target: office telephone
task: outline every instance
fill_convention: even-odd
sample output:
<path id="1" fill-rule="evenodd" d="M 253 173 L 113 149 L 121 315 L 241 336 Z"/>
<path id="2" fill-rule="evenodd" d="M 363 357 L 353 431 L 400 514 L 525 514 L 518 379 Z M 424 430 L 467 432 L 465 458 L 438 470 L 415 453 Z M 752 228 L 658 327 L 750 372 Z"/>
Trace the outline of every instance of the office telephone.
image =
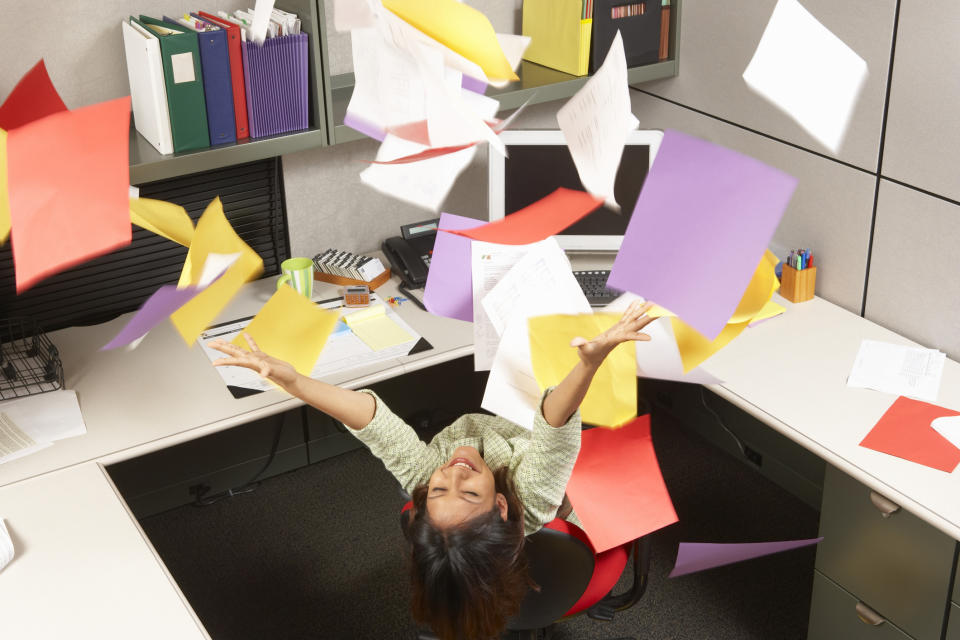
<path id="1" fill-rule="evenodd" d="M 402 279 L 405 286 L 411 288 L 420 288 L 425 286 L 433 248 L 438 226 L 439 218 L 401 226 L 401 235 L 386 239 L 382 244 L 381 248 L 391 265 L 393 271 Z"/>

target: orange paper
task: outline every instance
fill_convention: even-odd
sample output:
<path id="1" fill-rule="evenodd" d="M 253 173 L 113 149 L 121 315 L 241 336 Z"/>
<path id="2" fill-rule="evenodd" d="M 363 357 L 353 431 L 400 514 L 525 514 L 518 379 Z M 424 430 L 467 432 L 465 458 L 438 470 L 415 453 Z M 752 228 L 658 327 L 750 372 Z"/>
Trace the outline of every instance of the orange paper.
<path id="1" fill-rule="evenodd" d="M 125 97 L 71 111 L 61 111 L 8 132 L 7 147 L 9 201 L 17 293 L 22 292 L 43 278 L 127 244 L 132 240 L 129 213 L 129 149 L 130 97 Z"/>
<path id="2" fill-rule="evenodd" d="M 904 397 L 898 397 L 860 444 L 861 446 L 950 473 L 960 464 L 960 451 L 948 440 L 939 434 L 931 425 L 932 420 L 940 417 L 960 415 L 960 412 Z"/>
<path id="3" fill-rule="evenodd" d="M 17 128 L 44 117 L 67 109 L 51 81 L 42 59 L 18 82 L 0 108 L 0 127 L 8 131 Z"/>
<path id="4" fill-rule="evenodd" d="M 470 229 L 458 230 L 449 230 L 449 232 L 476 240 L 502 244 L 519 245 L 534 243 L 556 234 L 578 221 L 603 204 L 604 200 L 582 191 L 572 190 L 561 187 L 549 195 L 534 203 L 507 216 L 503 219 Z"/>
<path id="5" fill-rule="evenodd" d="M 591 542 L 598 553 L 633 540 L 678 521 L 677 516 L 663 480 L 651 439 L 649 415 L 642 415 L 619 429 L 596 428 L 583 431 L 581 449 L 567 487 L 566 493 Z"/>

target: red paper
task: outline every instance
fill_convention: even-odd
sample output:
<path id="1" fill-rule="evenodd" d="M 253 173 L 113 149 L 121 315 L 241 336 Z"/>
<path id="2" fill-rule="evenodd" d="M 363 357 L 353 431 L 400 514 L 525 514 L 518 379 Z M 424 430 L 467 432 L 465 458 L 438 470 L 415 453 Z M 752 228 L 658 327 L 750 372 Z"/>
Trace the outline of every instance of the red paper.
<path id="1" fill-rule="evenodd" d="M 8 182 L 11 217 L 12 248 L 15 267 L 17 293 L 22 292 L 45 277 L 129 243 L 131 239 L 129 208 L 129 139 L 130 97 L 126 97 L 70 111 L 62 111 L 10 131 L 8 137 Z"/>
<path id="2" fill-rule="evenodd" d="M 859 445 L 949 473 L 953 471 L 960 462 L 960 450 L 931 427 L 931 422 L 939 417 L 960 415 L 960 412 L 904 397 L 898 397 Z"/>
<path id="3" fill-rule="evenodd" d="M 428 129 L 428 125 L 426 120 L 421 120 L 386 128 L 386 132 L 401 138 L 421 145 L 430 146 L 430 141 Z"/>
<path id="4" fill-rule="evenodd" d="M 449 232 L 477 240 L 501 244 L 518 245 L 534 243 L 556 234 L 575 223 L 600 206 L 604 201 L 585 192 L 560 187 L 544 198 L 502 219 L 476 228 L 464 230 L 450 230 Z"/>
<path id="5" fill-rule="evenodd" d="M 0 108 L 0 127 L 8 131 L 19 127 L 57 112 L 66 111 L 66 107 L 52 83 L 45 67 L 42 58 L 17 84 Z"/>
<path id="6" fill-rule="evenodd" d="M 591 542 L 598 553 L 633 540 L 678 521 L 677 516 L 660 472 L 650 433 L 649 415 L 642 415 L 618 429 L 594 428 L 583 432 L 581 450 L 567 487 L 567 495 Z"/>
<path id="7" fill-rule="evenodd" d="M 445 147 L 439 147 L 426 149 L 420 152 L 386 161 L 372 161 L 373 164 L 391 165 L 394 164 L 407 164 L 457 152 L 476 145 L 476 143 L 470 143 L 468 144 Z"/>

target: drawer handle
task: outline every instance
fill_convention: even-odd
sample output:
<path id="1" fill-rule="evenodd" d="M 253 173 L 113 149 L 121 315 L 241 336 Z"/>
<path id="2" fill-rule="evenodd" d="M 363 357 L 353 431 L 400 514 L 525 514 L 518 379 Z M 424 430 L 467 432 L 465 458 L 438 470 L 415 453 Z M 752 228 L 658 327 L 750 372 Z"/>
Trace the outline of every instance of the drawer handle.
<path id="1" fill-rule="evenodd" d="M 858 602 L 855 607 L 858 618 L 864 623 L 874 626 L 879 626 L 886 622 L 886 619 L 871 608 L 862 602 Z"/>
<path id="2" fill-rule="evenodd" d="M 891 515 L 899 510 L 900 506 L 874 491 L 870 491 L 870 499 L 873 505 L 880 511 L 883 518 L 887 518 Z"/>

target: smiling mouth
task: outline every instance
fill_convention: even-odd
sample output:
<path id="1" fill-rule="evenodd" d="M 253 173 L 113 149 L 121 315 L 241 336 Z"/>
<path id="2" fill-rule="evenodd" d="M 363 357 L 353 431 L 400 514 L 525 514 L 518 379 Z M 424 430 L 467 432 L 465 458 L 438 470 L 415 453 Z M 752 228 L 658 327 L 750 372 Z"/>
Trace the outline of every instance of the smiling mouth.
<path id="1" fill-rule="evenodd" d="M 474 472 L 479 472 L 470 461 L 463 457 L 459 457 L 452 460 L 448 463 L 447 468 L 457 466 L 461 467 L 466 468 Z"/>

